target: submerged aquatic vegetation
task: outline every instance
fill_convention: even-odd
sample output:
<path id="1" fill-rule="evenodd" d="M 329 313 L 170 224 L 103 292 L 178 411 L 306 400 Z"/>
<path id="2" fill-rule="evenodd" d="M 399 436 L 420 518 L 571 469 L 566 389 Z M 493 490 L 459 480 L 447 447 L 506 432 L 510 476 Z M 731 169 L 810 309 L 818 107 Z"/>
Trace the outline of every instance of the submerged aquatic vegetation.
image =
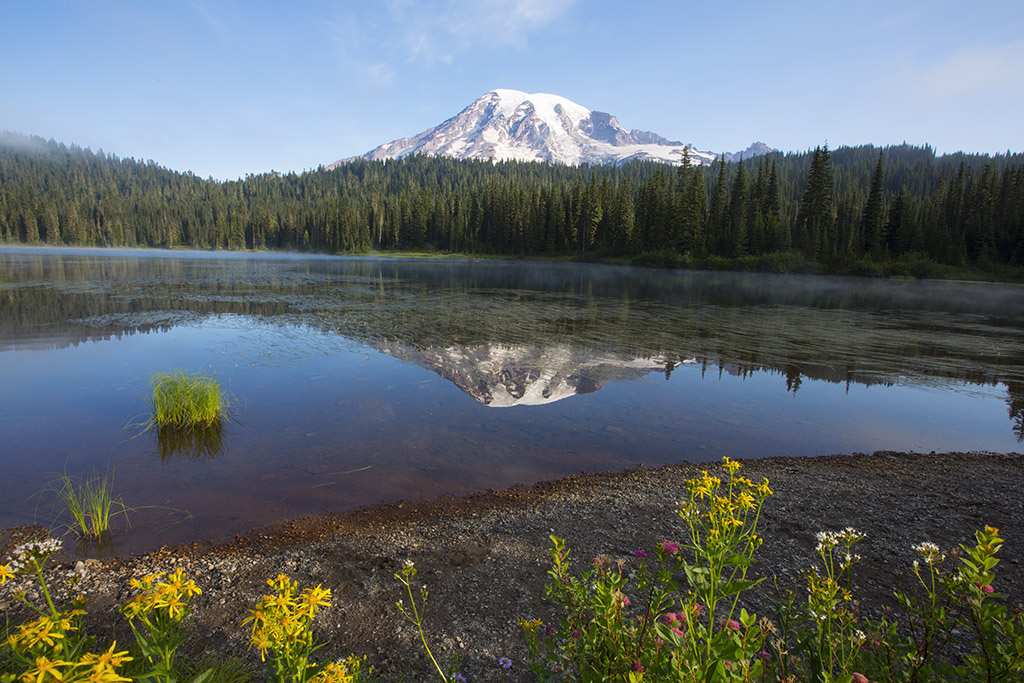
<path id="1" fill-rule="evenodd" d="M 152 397 L 151 402 L 153 414 L 150 424 L 163 428 L 181 428 L 185 429 L 204 428 L 219 424 L 227 406 L 227 402 L 216 380 L 201 374 L 188 375 L 183 370 L 171 373 L 158 373 L 152 377 Z"/>

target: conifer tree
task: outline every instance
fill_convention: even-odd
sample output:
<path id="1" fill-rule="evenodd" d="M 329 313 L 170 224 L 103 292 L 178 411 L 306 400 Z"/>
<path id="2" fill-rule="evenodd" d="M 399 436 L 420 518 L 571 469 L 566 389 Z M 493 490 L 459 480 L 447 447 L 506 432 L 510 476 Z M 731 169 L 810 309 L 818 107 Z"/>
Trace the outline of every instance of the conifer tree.
<path id="1" fill-rule="evenodd" d="M 880 150 L 875 170 L 872 176 L 871 185 L 861 221 L 861 233 L 863 237 L 863 249 L 868 255 L 876 258 L 882 255 L 882 246 L 887 241 L 883 232 L 885 225 L 884 221 L 883 186 L 883 154 Z"/>
<path id="2" fill-rule="evenodd" d="M 766 238 L 769 244 L 768 251 L 788 251 L 791 246 L 791 233 L 788 222 L 781 220 L 779 178 L 775 159 L 773 157 L 770 169 L 765 197 L 763 203 L 763 210 Z"/>
<path id="3" fill-rule="evenodd" d="M 816 147 L 813 155 L 805 189 L 799 207 L 797 217 L 797 226 L 799 233 L 798 247 L 802 249 L 808 258 L 813 259 L 820 257 L 829 258 L 833 256 L 834 246 L 835 208 L 833 196 L 833 176 L 829 150 L 826 143 L 824 148 Z"/>
<path id="4" fill-rule="evenodd" d="M 747 206 L 748 198 L 747 177 L 743 162 L 739 160 L 733 182 L 729 208 L 729 236 L 728 255 L 737 257 L 747 254 Z"/>
<path id="5" fill-rule="evenodd" d="M 721 255 L 727 254 L 729 249 L 728 230 L 729 213 L 728 212 L 729 200 L 726 185 L 726 174 L 724 156 L 723 154 L 719 161 L 718 173 L 711 199 L 708 236 L 709 242 L 713 245 L 714 253 Z"/>
<path id="6" fill-rule="evenodd" d="M 684 147 L 683 162 L 679 170 L 677 186 L 679 195 L 679 235 L 676 248 L 681 253 L 689 253 L 698 257 L 706 255 L 706 248 L 704 229 L 704 214 L 706 209 L 705 188 L 702 171 L 693 167 L 688 153 L 688 149 Z"/>

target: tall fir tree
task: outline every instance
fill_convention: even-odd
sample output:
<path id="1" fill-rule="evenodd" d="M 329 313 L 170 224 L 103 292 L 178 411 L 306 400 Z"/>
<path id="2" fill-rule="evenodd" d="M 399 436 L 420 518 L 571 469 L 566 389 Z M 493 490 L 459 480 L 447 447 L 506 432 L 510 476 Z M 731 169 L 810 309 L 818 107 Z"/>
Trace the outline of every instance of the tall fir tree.
<path id="1" fill-rule="evenodd" d="M 726 184 L 726 165 L 723 154 L 718 162 L 719 166 L 717 176 L 712 194 L 708 227 L 708 238 L 715 254 L 720 255 L 726 255 L 729 250 L 728 228 L 729 218 L 728 208 L 729 200 Z"/>
<path id="2" fill-rule="evenodd" d="M 729 235 L 728 256 L 739 257 L 747 254 L 747 207 L 748 197 L 747 176 L 742 159 L 738 163 L 733 181 L 729 207 Z"/>
<path id="3" fill-rule="evenodd" d="M 863 251 L 873 258 L 877 258 L 883 255 L 883 246 L 886 242 L 884 231 L 885 225 L 883 189 L 884 172 L 883 165 L 883 152 L 879 151 L 878 160 L 872 178 L 867 201 L 863 213 L 861 223 L 861 233 L 863 241 Z"/>
<path id="4" fill-rule="evenodd" d="M 834 256 L 835 240 L 834 242 L 835 212 L 833 178 L 830 154 L 827 145 L 815 148 L 805 188 L 797 213 L 798 246 L 809 259 L 830 259 Z"/>

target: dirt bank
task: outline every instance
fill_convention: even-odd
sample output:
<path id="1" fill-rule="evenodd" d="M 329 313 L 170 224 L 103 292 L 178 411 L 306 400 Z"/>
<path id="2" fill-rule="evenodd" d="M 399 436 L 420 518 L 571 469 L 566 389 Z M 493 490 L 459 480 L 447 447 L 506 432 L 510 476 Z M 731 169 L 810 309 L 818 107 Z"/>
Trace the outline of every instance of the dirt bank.
<path id="1" fill-rule="evenodd" d="M 192 649 L 234 653 L 253 661 L 241 623 L 248 609 L 266 590 L 265 580 L 283 572 L 307 585 L 323 584 L 334 592 L 333 605 L 318 616 L 318 635 L 329 643 L 320 655 L 365 654 L 386 679 L 425 680 L 430 670 L 413 631 L 394 607 L 402 588 L 394 576 L 405 560 L 413 561 L 429 591 L 427 612 L 428 634 L 437 653 L 459 652 L 464 658 L 462 672 L 472 681 L 501 680 L 497 659 L 507 655 L 515 664 L 506 680 L 530 680 L 523 664 L 525 652 L 515 621 L 521 616 L 552 621 L 555 615 L 541 598 L 548 565 L 549 533 L 566 538 L 581 568 L 598 552 L 624 558 L 663 539 L 683 539 L 685 530 L 674 509 L 686 481 L 708 465 L 684 464 L 612 474 L 582 475 L 554 482 L 467 497 L 381 506 L 344 514 L 325 515 L 265 528 L 227 542 L 194 544 L 89 565 L 84 583 L 96 631 L 113 628 L 120 643 L 132 638 L 113 608 L 129 596 L 128 578 L 183 565 L 205 592 L 195 600 Z M 743 460 L 743 473 L 755 480 L 767 478 L 775 494 L 765 506 L 761 526 L 765 540 L 754 571 L 791 585 L 814 558 L 815 531 L 853 526 L 868 536 L 858 547 L 864 561 L 857 568 L 854 590 L 869 617 L 891 604 L 891 589 L 908 579 L 913 544 L 927 539 L 946 549 L 972 541 L 974 531 L 986 524 L 998 527 L 1006 541 L 997 570 L 997 588 L 1015 603 L 1024 600 L 1024 457 L 1019 454 L 902 454 L 881 452 L 871 455 Z M 0 542 L 9 546 L 32 531 L 20 529 L 0 533 Z M 0 602 L 13 612 L 10 582 L 0 593 Z M 756 600 L 752 607 L 765 614 L 765 605 Z"/>

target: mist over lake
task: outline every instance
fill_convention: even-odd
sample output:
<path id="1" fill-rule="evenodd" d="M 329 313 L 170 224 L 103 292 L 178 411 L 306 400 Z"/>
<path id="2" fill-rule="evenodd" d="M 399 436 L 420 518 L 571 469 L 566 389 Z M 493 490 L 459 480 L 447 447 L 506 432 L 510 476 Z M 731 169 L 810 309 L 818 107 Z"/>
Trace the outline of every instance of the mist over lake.
<path id="1" fill-rule="evenodd" d="M 875 451 L 1018 451 L 1024 430 L 1024 288 L 1011 285 L 756 275 L 492 261 L 433 261 L 210 253 L 0 248 L 0 456 L 5 474 L 0 526 L 54 521 L 59 513 L 41 493 L 57 474 L 82 475 L 114 469 L 115 491 L 131 509 L 132 528 L 114 531 L 116 552 L 139 551 L 198 538 L 223 537 L 296 516 L 378 503 L 501 488 L 579 473 L 731 457 L 802 456 Z M 216 434 L 180 439 L 142 429 L 152 374 L 179 369 L 209 374 L 232 396 L 231 417 Z"/>

